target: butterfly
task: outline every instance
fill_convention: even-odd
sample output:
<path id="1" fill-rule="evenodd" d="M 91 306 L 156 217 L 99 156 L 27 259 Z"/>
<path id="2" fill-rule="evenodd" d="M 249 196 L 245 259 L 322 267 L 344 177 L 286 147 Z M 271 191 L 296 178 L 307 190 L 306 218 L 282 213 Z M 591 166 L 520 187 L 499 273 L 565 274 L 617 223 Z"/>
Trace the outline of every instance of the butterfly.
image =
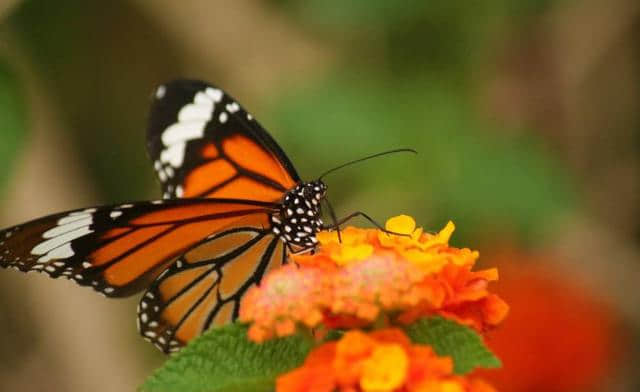
<path id="1" fill-rule="evenodd" d="M 165 353 L 176 352 L 188 342 L 212 326 L 225 324 L 237 318 L 242 295 L 269 271 L 286 264 L 288 253 L 312 251 L 317 245 L 316 232 L 326 228 L 334 228 L 348 219 L 361 213 L 352 214 L 337 223 L 332 209 L 335 224 L 330 226 L 323 224 L 321 204 L 326 198 L 327 187 L 321 178 L 308 182 L 302 181 L 288 157 L 263 127 L 230 96 L 215 86 L 196 80 L 177 80 L 158 86 L 153 97 L 147 135 L 147 149 L 162 189 L 163 199 L 80 209 L 51 215 L 0 231 L 0 267 L 45 273 L 54 278 L 65 277 L 110 297 L 125 297 L 144 291 L 137 312 L 138 329 L 143 337 Z"/>

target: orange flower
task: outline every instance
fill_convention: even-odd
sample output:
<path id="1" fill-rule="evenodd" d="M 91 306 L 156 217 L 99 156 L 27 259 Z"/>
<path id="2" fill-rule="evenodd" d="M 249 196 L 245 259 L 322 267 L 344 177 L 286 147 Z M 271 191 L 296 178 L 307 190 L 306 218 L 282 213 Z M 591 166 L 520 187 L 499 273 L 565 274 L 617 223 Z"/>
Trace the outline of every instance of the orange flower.
<path id="1" fill-rule="evenodd" d="M 335 356 L 335 349 L 336 343 L 327 343 L 313 350 L 308 356 L 303 366 L 278 377 L 277 382 L 277 391 L 282 391 L 291 392 L 295 391 L 314 392 L 331 392 L 335 390 L 336 381 L 336 377 L 333 371 L 332 361 Z"/>
<path id="2" fill-rule="evenodd" d="M 417 285 L 426 275 L 420 268 L 404 260 L 397 260 L 394 254 L 387 252 L 379 252 L 379 253 L 361 262 L 350 264 L 336 272 L 332 281 L 333 285 L 333 297 L 330 309 L 333 314 L 347 314 L 371 321 L 377 318 L 381 309 L 391 310 L 404 308 L 416 305 L 420 302 L 428 299 L 430 294 L 427 290 L 420 290 Z"/>
<path id="3" fill-rule="evenodd" d="M 424 233 L 410 216 L 401 215 L 387 220 L 386 230 L 397 234 L 390 234 L 380 230 L 349 227 L 341 232 L 341 242 L 336 232 L 321 232 L 317 234 L 319 246 L 315 254 L 293 255 L 293 259 L 299 267 L 288 266 L 269 274 L 260 285 L 249 290 L 241 305 L 240 320 L 253 323 L 249 332 L 253 341 L 261 341 L 273 336 L 283 336 L 294 332 L 297 326 L 316 327 L 322 324 L 328 328 L 361 328 L 376 322 L 385 324 L 410 323 L 418 318 L 436 314 L 451 318 L 482 331 L 499 324 L 507 314 L 508 306 L 498 297 L 489 292 L 488 283 L 498 279 L 497 269 L 472 271 L 479 252 L 449 246 L 448 242 L 455 227 L 450 221 L 438 234 Z"/>
<path id="4" fill-rule="evenodd" d="M 384 329 L 369 334 L 356 330 L 347 332 L 338 342 L 325 343 L 313 351 L 301 367 L 279 377 L 276 388 L 277 392 L 299 392 L 306 391 L 323 392 L 339 391 L 360 392 L 411 391 L 428 392 L 494 392 L 493 388 L 479 380 L 471 380 L 453 375 L 453 364 L 451 358 L 437 356 L 430 346 L 412 344 L 407 336 L 400 329 Z"/>
<path id="5" fill-rule="evenodd" d="M 341 236 L 342 242 L 340 242 L 336 231 L 325 231 L 317 234 L 318 241 L 323 245 L 325 253 L 338 265 L 344 265 L 355 260 L 364 260 L 372 254 L 373 250 L 373 246 L 367 243 L 366 239 L 368 234 L 367 231 L 358 229 L 352 227 L 348 227 L 341 232 Z"/>
<path id="6" fill-rule="evenodd" d="M 268 274 L 262 281 L 259 290 L 249 290 L 243 301 L 239 317 L 241 321 L 254 321 L 249 330 L 249 339 L 260 342 L 275 335 L 280 336 L 292 335 L 295 331 L 297 322 L 312 328 L 322 320 L 322 309 L 330 303 L 330 299 L 327 295 L 327 288 L 330 283 L 326 281 L 327 277 L 319 268 L 299 268 L 295 265 L 289 264 Z"/>
<path id="7" fill-rule="evenodd" d="M 425 315 L 436 314 L 453 319 L 460 323 L 470 326 L 479 331 L 485 331 L 501 323 L 507 316 L 509 307 L 500 297 L 488 291 L 488 282 L 498 280 L 497 268 L 477 271 L 471 271 L 471 266 L 460 266 L 453 263 L 445 266 L 439 274 L 434 275 L 435 281 L 425 281 L 424 283 L 439 285 L 445 294 L 440 305 L 434 308 L 431 304 L 422 303 L 418 306 L 408 309 L 398 316 L 398 320 L 404 324 L 408 324 Z"/>

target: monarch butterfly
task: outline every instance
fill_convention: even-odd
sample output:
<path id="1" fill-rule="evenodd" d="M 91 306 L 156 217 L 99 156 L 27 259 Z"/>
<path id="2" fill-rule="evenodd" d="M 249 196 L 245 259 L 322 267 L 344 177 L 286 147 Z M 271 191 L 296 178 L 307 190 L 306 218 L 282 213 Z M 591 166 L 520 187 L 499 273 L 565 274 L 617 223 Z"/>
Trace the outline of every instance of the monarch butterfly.
<path id="1" fill-rule="evenodd" d="M 321 220 L 321 202 L 325 199 L 327 187 L 321 179 L 309 182 L 302 181 L 291 162 L 269 134 L 231 97 L 218 88 L 200 81 L 178 80 L 157 87 L 154 95 L 147 134 L 147 148 L 162 187 L 163 199 L 81 209 L 51 215 L 0 231 L 0 267 L 11 267 L 24 272 L 43 272 L 54 278 L 65 277 L 111 297 L 124 297 L 146 290 L 139 304 L 137 314 L 138 328 L 142 336 L 165 353 L 178 351 L 182 346 L 211 326 L 227 323 L 237 317 L 241 296 L 268 271 L 287 263 L 287 253 L 313 250 L 317 242 L 314 234 L 326 227 Z M 335 227 L 359 213 L 355 213 L 330 227 Z"/>

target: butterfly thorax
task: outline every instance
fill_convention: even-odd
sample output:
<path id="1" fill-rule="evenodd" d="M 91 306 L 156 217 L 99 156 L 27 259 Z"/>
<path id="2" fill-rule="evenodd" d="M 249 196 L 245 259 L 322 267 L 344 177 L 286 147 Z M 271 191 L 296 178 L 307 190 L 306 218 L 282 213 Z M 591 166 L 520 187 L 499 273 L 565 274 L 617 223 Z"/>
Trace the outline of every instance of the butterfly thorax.
<path id="1" fill-rule="evenodd" d="M 289 191 L 284 195 L 279 212 L 271 216 L 272 232 L 276 235 L 284 242 L 304 249 L 315 247 L 317 243 L 315 234 L 322 229 L 323 225 L 321 218 L 321 211 L 320 202 L 326 195 L 327 187 L 321 180 L 305 183 L 301 183 Z"/>

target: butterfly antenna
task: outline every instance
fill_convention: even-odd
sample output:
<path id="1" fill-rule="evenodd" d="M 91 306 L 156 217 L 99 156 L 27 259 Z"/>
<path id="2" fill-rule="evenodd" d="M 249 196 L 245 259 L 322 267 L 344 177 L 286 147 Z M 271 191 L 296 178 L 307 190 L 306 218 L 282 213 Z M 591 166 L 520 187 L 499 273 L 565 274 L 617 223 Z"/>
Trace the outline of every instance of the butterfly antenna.
<path id="1" fill-rule="evenodd" d="M 327 171 L 320 175 L 318 179 L 321 180 L 325 176 L 335 171 L 348 166 L 367 160 L 385 155 L 396 153 L 410 152 L 416 154 L 417 154 L 417 151 L 412 149 L 406 148 L 396 149 L 385 151 L 354 160 L 345 163 L 331 169 Z"/>

